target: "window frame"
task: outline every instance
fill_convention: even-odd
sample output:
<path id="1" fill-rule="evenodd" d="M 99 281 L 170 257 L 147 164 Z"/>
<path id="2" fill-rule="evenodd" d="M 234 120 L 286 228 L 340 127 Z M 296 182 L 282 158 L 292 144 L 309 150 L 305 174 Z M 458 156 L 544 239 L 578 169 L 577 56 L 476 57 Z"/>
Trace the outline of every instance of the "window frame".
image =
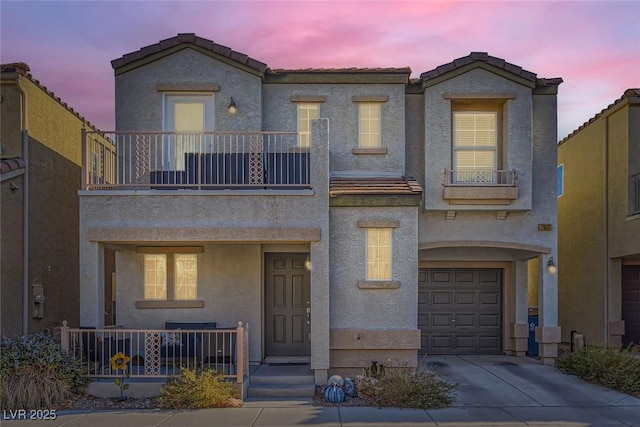
<path id="1" fill-rule="evenodd" d="M 392 280 L 393 274 L 393 228 L 389 227 L 367 227 L 365 234 L 365 280 L 370 281 L 387 281 Z M 382 260 L 378 259 L 373 261 L 369 260 L 372 251 L 382 255 Z M 388 264 L 388 274 L 381 278 L 381 272 L 385 270 L 384 265 Z M 383 245 L 385 239 L 388 241 L 388 245 Z M 380 237 L 381 233 L 387 234 L 387 236 Z M 375 240 L 373 237 L 375 232 L 376 233 Z"/>
<path id="2" fill-rule="evenodd" d="M 198 299 L 198 274 L 199 254 L 204 252 L 203 247 L 137 247 L 135 252 L 143 254 L 142 289 L 142 300 L 136 301 L 136 308 L 200 308 L 204 306 L 204 302 Z M 185 299 L 177 298 L 176 293 L 177 288 L 176 265 L 176 255 L 193 255 L 196 265 L 194 299 Z M 147 299 L 146 295 L 147 277 L 146 263 L 147 256 L 152 256 L 163 255 L 165 258 L 165 299 Z"/>
<path id="3" fill-rule="evenodd" d="M 505 166 L 503 161 L 504 145 L 504 109 L 509 98 L 486 99 L 467 98 L 463 99 L 451 99 L 451 169 L 456 171 L 456 140 L 455 115 L 459 113 L 472 113 L 481 114 L 490 113 L 495 116 L 495 145 L 494 156 L 495 162 L 493 170 L 504 170 Z M 490 151 L 488 150 L 464 149 L 460 151 Z M 468 181 L 459 180 L 460 184 Z M 490 146 L 481 146 L 482 149 Z M 469 181 L 471 185 L 474 181 Z M 493 175 L 492 179 L 497 178 Z"/>
<path id="4" fill-rule="evenodd" d="M 358 103 L 358 148 L 367 149 L 375 149 L 382 148 L 382 108 L 383 102 L 377 101 L 362 101 Z M 367 135 L 369 138 L 373 135 L 377 136 L 377 145 L 363 145 L 363 136 Z M 370 113 L 372 105 L 377 107 L 377 117 L 372 117 Z M 371 121 L 377 121 L 377 125 L 375 131 L 372 131 L 371 126 Z M 368 132 L 363 132 L 363 123 L 366 123 Z M 362 113 L 367 112 L 367 117 Z"/>
<path id="5" fill-rule="evenodd" d="M 564 163 L 557 165 L 557 196 L 558 198 L 563 196 L 564 194 Z"/>
<path id="6" fill-rule="evenodd" d="M 316 102 L 296 102 L 297 120 L 298 146 L 300 148 L 310 148 L 312 142 L 311 139 L 311 120 L 316 119 L 320 117 L 320 103 Z M 306 122 L 308 130 L 306 131 L 301 131 L 300 128 L 301 122 Z M 307 113 L 307 118 L 301 118 L 301 110 L 303 110 L 306 109 Z M 310 107 L 314 107 L 316 116 L 312 118 L 310 112 Z M 307 143 L 303 144 L 303 137 L 304 135 Z"/>

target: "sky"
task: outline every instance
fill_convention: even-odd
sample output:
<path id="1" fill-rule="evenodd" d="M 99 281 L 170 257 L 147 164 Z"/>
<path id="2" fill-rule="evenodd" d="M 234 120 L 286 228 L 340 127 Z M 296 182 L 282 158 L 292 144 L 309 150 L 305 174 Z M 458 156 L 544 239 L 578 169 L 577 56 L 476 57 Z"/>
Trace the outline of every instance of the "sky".
<path id="1" fill-rule="evenodd" d="M 333 1 L 243 1 L 23 1 L 0 0 L 0 63 L 26 62 L 35 78 L 98 128 L 106 131 L 115 129 L 114 96 L 114 76 L 110 61 L 181 33 L 194 33 L 265 63 L 271 68 L 411 67 L 413 77 L 476 51 L 485 52 L 537 74 L 539 78 L 563 78 L 558 97 L 558 141 L 619 98 L 627 88 L 640 87 L 640 1 L 432 1 Z"/>

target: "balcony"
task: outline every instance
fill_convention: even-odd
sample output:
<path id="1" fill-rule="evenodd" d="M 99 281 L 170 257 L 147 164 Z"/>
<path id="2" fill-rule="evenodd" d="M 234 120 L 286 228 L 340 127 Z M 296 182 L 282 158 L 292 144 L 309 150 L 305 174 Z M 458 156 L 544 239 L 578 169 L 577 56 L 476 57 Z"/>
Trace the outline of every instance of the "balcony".
<path id="1" fill-rule="evenodd" d="M 478 204 L 507 205 L 518 198 L 517 172 L 514 170 L 452 170 L 446 169 L 445 174 L 443 198 L 453 205 L 472 204 Z"/>
<path id="2" fill-rule="evenodd" d="M 237 189 L 310 189 L 310 155 L 308 147 L 298 147 L 298 134 L 294 132 L 247 132 L 243 133 L 221 132 L 180 133 L 168 132 L 83 132 L 83 164 L 82 189 L 89 190 L 147 189 L 152 190 L 188 189 L 196 190 Z"/>

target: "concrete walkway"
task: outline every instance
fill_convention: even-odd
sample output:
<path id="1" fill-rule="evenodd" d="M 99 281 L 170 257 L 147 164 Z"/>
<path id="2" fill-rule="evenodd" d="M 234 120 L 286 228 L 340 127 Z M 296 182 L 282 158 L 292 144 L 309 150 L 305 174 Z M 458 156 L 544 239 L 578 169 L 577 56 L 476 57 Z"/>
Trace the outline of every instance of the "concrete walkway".
<path id="1" fill-rule="evenodd" d="M 574 377 L 565 375 L 553 367 L 543 365 L 534 359 L 503 356 L 428 356 L 427 367 L 437 372 L 442 378 L 459 384 L 456 404 L 449 408 L 434 410 L 407 410 L 393 408 L 315 407 L 310 400 L 280 401 L 247 401 L 242 408 L 231 408 L 185 411 L 115 411 L 92 413 L 61 411 L 53 421 L 8 421 L 9 414 L 5 412 L 0 423 L 1 427 L 38 425 L 47 426 L 135 427 L 158 426 L 166 427 L 235 426 L 272 426 L 277 427 L 307 425 L 321 427 L 408 426 L 569 426 L 573 427 L 594 426 L 640 426 L 640 400 L 627 395 L 586 383 Z"/>

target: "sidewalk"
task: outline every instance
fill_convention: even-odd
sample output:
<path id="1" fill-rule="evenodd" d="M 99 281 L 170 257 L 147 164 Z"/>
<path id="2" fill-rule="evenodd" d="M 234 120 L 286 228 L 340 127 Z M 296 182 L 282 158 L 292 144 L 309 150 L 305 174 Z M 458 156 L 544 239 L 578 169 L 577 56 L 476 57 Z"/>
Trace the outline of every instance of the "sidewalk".
<path id="1" fill-rule="evenodd" d="M 450 408 L 433 410 L 357 407 L 315 407 L 310 399 L 283 401 L 248 400 L 243 407 L 184 411 L 114 411 L 90 413 L 85 412 L 59 411 L 55 420 L 41 421 L 6 420 L 8 413 L 4 413 L 0 423 L 1 427 L 26 426 L 149 427 L 153 426 L 172 427 L 263 427 L 268 426 L 279 427 L 309 425 L 318 427 L 411 426 L 555 426 L 583 427 L 588 426 L 640 426 L 640 399 L 584 382 L 575 377 L 562 374 L 558 369 L 528 358 L 504 356 L 430 356 L 426 365 L 443 379 L 460 384 L 456 401 Z"/>

